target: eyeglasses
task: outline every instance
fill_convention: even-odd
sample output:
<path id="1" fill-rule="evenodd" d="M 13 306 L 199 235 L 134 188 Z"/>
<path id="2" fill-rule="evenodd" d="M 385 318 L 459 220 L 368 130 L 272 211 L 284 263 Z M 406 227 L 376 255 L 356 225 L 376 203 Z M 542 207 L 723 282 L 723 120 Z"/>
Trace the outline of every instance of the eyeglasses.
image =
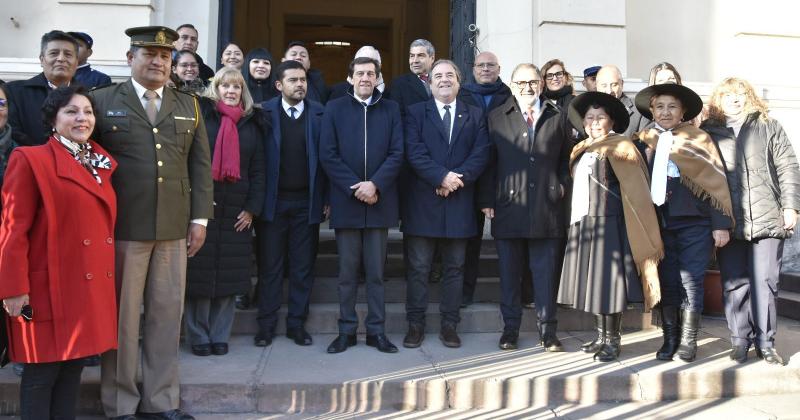
<path id="1" fill-rule="evenodd" d="M 537 87 L 541 84 L 542 80 L 532 80 L 528 81 L 519 81 L 511 82 L 515 85 L 520 89 L 525 89 L 528 85 L 532 87 L 533 88 Z"/>
<path id="2" fill-rule="evenodd" d="M 477 63 L 473 66 L 476 68 L 478 68 L 490 70 L 494 69 L 497 67 L 497 63 L 493 63 L 490 62 L 486 63 Z"/>
<path id="3" fill-rule="evenodd" d="M 545 75 L 545 79 L 547 80 L 551 80 L 555 78 L 564 78 L 566 73 L 563 71 L 557 71 L 559 72 L 550 73 L 546 73 Z"/>
<path id="4" fill-rule="evenodd" d="M 0 99 L 0 110 L 2 110 L 6 109 L 8 104 L 8 100 L 6 99 Z"/>

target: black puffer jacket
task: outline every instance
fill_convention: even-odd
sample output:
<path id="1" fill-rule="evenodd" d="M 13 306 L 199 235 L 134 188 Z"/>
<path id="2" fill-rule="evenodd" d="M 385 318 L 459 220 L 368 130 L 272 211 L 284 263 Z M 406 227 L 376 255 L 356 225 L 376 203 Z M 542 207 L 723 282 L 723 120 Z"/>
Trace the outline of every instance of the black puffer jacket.
<path id="1" fill-rule="evenodd" d="M 187 294 L 194 297 L 219 297 L 248 293 L 251 287 L 252 247 L 252 229 L 236 232 L 234 228 L 239 213 L 244 209 L 258 216 L 263 208 L 266 180 L 266 172 L 264 158 L 264 144 L 270 127 L 261 109 L 254 109 L 251 114 L 241 118 L 237 125 L 240 145 L 240 180 L 235 183 L 214 181 L 214 218 L 208 222 L 206 241 L 198 253 L 188 261 L 187 274 Z M 220 115 L 216 110 L 213 102 L 202 100 L 201 105 L 211 150 L 213 155 L 217 134 L 220 127 Z"/>
<path id="2" fill-rule="evenodd" d="M 734 238 L 752 241 L 767 238 L 786 238 L 792 234 L 783 228 L 782 208 L 800 210 L 800 174 L 796 157 L 791 144 L 782 127 L 776 120 L 769 118 L 766 121 L 760 118 L 760 113 L 756 112 L 748 116 L 737 137 L 733 129 L 708 121 L 700 127 L 709 133 L 718 146 L 725 164 L 727 177 L 732 199 L 736 225 L 734 233 Z"/>

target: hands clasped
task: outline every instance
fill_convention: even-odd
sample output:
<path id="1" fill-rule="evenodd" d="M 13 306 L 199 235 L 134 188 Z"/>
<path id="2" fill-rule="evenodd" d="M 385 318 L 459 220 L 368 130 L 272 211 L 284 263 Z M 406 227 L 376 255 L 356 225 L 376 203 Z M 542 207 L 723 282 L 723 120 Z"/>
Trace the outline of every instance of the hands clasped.
<path id="1" fill-rule="evenodd" d="M 436 188 L 435 193 L 442 197 L 447 197 L 450 193 L 454 192 L 458 189 L 464 187 L 464 184 L 462 180 L 463 174 L 461 174 L 450 171 L 446 175 L 442 181 L 440 186 Z"/>
<path id="2" fill-rule="evenodd" d="M 354 196 L 361 201 L 367 204 L 372 205 L 378 201 L 377 188 L 372 181 L 363 181 L 350 186 L 350 190 L 354 190 Z"/>

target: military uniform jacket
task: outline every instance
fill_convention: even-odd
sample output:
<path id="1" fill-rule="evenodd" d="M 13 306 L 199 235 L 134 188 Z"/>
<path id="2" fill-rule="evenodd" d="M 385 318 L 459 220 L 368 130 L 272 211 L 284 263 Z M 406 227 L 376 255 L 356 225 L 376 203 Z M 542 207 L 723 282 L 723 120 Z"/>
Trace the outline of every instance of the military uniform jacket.
<path id="1" fill-rule="evenodd" d="M 155 126 L 151 124 L 130 80 L 124 83 L 95 90 L 91 94 L 96 104 L 96 133 L 98 142 L 118 161 L 118 168 L 112 179 L 117 194 L 118 208 L 116 235 L 118 240 L 140 241 L 181 239 L 186 237 L 188 225 L 191 219 L 212 218 L 213 189 L 209 143 L 197 100 L 189 95 L 165 87 Z"/>

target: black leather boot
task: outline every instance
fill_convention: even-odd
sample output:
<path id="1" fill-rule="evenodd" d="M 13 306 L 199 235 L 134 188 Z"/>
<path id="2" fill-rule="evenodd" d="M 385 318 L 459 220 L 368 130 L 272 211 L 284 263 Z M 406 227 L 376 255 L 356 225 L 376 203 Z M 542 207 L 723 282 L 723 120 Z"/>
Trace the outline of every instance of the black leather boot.
<path id="1" fill-rule="evenodd" d="M 663 340 L 663 344 L 656 354 L 656 359 L 660 360 L 669 361 L 673 360 L 673 357 L 677 350 L 680 343 L 680 330 L 678 316 L 678 306 L 662 305 L 661 310 Z"/>
<path id="2" fill-rule="evenodd" d="M 699 329 L 701 314 L 697 312 L 690 312 L 685 309 L 682 313 L 682 322 L 680 344 L 677 351 L 677 354 L 680 359 L 686 362 L 691 362 L 695 359 L 697 350 L 697 343 L 696 341 Z"/>
<path id="3" fill-rule="evenodd" d="M 605 332 L 603 343 L 598 351 L 594 354 L 594 360 L 602 362 L 609 362 L 617 360 L 621 349 L 621 325 L 622 313 L 617 313 L 613 314 L 605 315 L 606 333 Z"/>
<path id="4" fill-rule="evenodd" d="M 597 336 L 593 341 L 585 343 L 580 346 L 581 350 L 586 353 L 596 353 L 600 348 L 603 342 L 605 331 L 605 317 L 601 314 L 595 314 L 595 322 L 596 326 Z"/>

